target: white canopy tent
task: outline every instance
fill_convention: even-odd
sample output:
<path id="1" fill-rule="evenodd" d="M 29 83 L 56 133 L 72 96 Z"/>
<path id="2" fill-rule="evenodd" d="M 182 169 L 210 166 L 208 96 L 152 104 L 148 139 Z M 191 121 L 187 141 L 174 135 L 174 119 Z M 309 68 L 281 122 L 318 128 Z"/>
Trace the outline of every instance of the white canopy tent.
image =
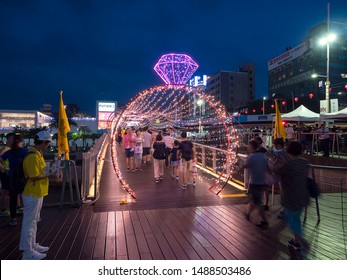
<path id="1" fill-rule="evenodd" d="M 321 120 L 320 119 L 320 115 L 308 109 L 303 105 L 302 105 L 293 111 L 282 115 L 282 120 L 290 121 L 305 122 L 309 121 L 313 122 Z"/>
<path id="2" fill-rule="evenodd" d="M 347 118 L 347 108 L 343 109 L 337 112 L 331 113 L 322 114 L 321 117 L 323 119 L 332 119 Z"/>

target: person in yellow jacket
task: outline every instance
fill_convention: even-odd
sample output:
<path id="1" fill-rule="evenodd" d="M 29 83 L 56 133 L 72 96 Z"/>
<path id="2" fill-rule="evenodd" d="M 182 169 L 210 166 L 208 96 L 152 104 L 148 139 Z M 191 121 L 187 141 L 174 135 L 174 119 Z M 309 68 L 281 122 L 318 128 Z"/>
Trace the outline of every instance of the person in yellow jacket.
<path id="1" fill-rule="evenodd" d="M 52 137 L 50 133 L 46 131 L 41 131 L 34 137 L 34 146 L 29 148 L 29 152 L 23 162 L 23 167 L 24 175 L 27 180 L 22 196 L 23 202 L 23 218 L 19 249 L 23 251 L 23 255 L 22 259 L 29 260 L 37 260 L 44 259 L 49 248 L 40 245 L 36 242 L 37 224 L 40 218 L 40 214 L 43 202 L 43 198 L 48 195 L 49 177 L 53 175 L 45 173 L 46 166 L 43 154 L 46 149 L 52 142 Z"/>

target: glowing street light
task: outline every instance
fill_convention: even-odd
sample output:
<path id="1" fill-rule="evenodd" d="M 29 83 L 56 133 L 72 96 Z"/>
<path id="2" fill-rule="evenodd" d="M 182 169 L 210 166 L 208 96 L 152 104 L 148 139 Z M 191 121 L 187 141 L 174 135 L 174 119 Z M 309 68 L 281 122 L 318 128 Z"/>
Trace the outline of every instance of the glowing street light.
<path id="1" fill-rule="evenodd" d="M 264 97 L 263 98 L 263 108 L 262 112 L 263 110 L 263 116 L 265 113 L 265 100 L 268 98 Z"/>
<path id="2" fill-rule="evenodd" d="M 327 36 L 323 37 L 319 40 L 319 44 L 322 45 L 326 45 L 335 41 L 337 37 L 336 34 L 332 33 L 328 34 Z"/>
<path id="3" fill-rule="evenodd" d="M 197 99 L 197 105 L 199 106 L 200 110 L 199 126 L 199 134 L 202 134 L 203 131 L 201 122 L 202 114 L 202 105 L 204 104 L 204 100 L 203 99 L 199 99 L 198 101 Z"/>

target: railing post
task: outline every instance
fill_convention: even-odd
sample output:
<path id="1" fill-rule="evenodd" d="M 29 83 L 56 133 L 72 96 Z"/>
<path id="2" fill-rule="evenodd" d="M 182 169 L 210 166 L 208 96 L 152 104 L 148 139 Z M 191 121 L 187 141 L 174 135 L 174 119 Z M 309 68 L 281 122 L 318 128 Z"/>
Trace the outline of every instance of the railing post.
<path id="1" fill-rule="evenodd" d="M 202 162 L 201 161 L 202 167 L 206 168 L 204 167 L 206 167 L 205 152 L 205 148 L 203 145 L 202 147 L 201 150 L 202 148 L 201 155 L 201 160 Z"/>
<path id="2" fill-rule="evenodd" d="M 213 149 L 212 156 L 212 163 L 213 171 L 216 172 L 216 166 L 217 168 L 216 159 L 216 149 Z"/>

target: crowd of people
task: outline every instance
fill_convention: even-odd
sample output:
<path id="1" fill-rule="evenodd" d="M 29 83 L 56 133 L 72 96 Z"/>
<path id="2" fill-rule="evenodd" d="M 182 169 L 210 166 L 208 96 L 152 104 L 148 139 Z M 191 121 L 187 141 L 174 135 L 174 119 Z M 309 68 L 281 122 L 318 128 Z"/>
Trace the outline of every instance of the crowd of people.
<path id="1" fill-rule="evenodd" d="M 245 217 L 249 221 L 252 217 L 251 215 L 254 210 L 258 210 L 258 216 L 259 222 L 257 226 L 264 229 L 268 228 L 269 225 L 265 211 L 269 209 L 268 202 L 268 194 L 267 187 L 277 183 L 280 187 L 281 202 L 283 209 L 278 217 L 285 220 L 293 234 L 293 238 L 287 244 L 294 249 L 300 251 L 303 246 L 307 246 L 307 242 L 303 239 L 301 223 L 301 215 L 305 207 L 308 206 L 310 199 L 307 183 L 308 173 L 308 161 L 301 157 L 303 151 L 302 144 L 297 141 L 289 141 L 286 143 L 282 138 L 274 139 L 272 149 L 266 148 L 261 137 L 257 136 L 248 142 L 248 148 L 249 155 L 240 169 L 239 172 L 247 169 L 249 177 L 249 181 L 245 182 L 248 187 L 248 193 L 250 200 Z"/>
<path id="2" fill-rule="evenodd" d="M 41 131 L 34 137 L 34 146 L 28 148 L 24 146 L 24 140 L 22 136 L 18 134 L 10 133 L 6 135 L 7 142 L 5 147 L 0 150 L 0 167 L 1 191 L 0 204 L 1 210 L 0 217 L 9 217 L 9 226 L 17 226 L 17 215 L 23 215 L 19 249 L 23 251 L 22 259 L 33 260 L 37 260 L 44 259 L 49 248 L 42 246 L 36 242 L 37 224 L 40 220 L 40 214 L 43 202 L 43 198 L 48 194 L 49 177 L 55 177 L 55 174 L 46 173 L 46 165 L 43 154 L 50 145 L 52 141 L 52 137 L 50 133 L 46 131 Z"/>
<path id="3" fill-rule="evenodd" d="M 181 187 L 184 191 L 188 184 L 196 185 L 195 177 L 192 175 L 196 161 L 196 153 L 192 142 L 187 139 L 187 132 L 182 132 L 180 136 L 180 141 L 174 138 L 172 134 L 172 130 L 167 128 L 165 132 L 160 130 L 151 132 L 149 132 L 148 127 L 135 130 L 135 128 L 127 127 L 124 131 L 120 130 L 117 135 L 117 142 L 124 147 L 126 162 L 126 168 L 128 172 L 132 172 L 143 171 L 142 167 L 149 165 L 153 162 L 154 181 L 157 183 L 164 180 L 165 169 L 170 168 L 171 176 L 178 181 L 181 179 Z"/>

